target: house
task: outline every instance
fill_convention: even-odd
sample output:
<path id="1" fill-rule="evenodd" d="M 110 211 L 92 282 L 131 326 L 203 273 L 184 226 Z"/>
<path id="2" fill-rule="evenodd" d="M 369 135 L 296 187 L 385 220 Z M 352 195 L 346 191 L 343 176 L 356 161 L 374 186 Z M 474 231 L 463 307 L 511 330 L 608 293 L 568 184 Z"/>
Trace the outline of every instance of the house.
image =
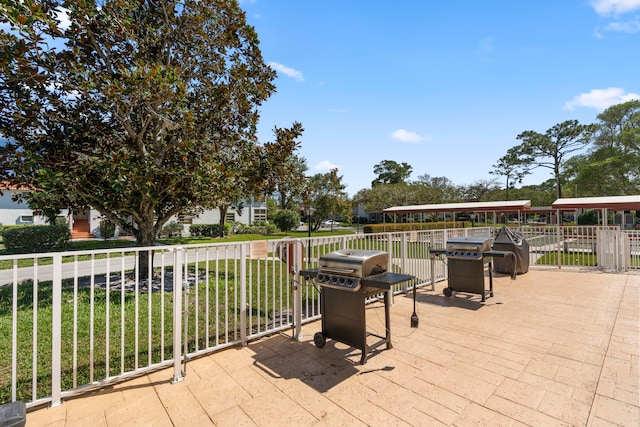
<path id="1" fill-rule="evenodd" d="M 0 196 L 0 224 L 5 225 L 17 225 L 40 224 L 46 224 L 45 219 L 32 210 L 25 202 L 20 203 L 13 200 L 16 195 L 30 191 L 28 187 L 18 187 L 2 183 L 0 186 L 1 195 Z"/>
<path id="2" fill-rule="evenodd" d="M 16 194 L 30 191 L 29 188 L 21 188 L 0 184 L 0 190 L 2 194 L 0 198 L 0 225 L 41 225 L 46 224 L 46 219 L 40 212 L 30 209 L 26 202 L 17 202 L 12 199 Z M 69 225 L 73 239 L 78 239 L 100 237 L 99 226 L 103 217 L 97 210 L 92 209 L 76 212 L 63 208 L 57 216 L 63 218 Z M 267 220 L 267 206 L 265 201 L 253 199 L 243 202 L 242 209 L 230 207 L 225 218 L 226 222 L 234 221 L 247 225 Z M 212 209 L 194 217 L 181 216 L 173 218 L 169 221 L 176 221 L 184 225 L 185 233 L 189 234 L 189 224 L 218 224 L 220 220 L 220 213 L 219 209 Z"/>

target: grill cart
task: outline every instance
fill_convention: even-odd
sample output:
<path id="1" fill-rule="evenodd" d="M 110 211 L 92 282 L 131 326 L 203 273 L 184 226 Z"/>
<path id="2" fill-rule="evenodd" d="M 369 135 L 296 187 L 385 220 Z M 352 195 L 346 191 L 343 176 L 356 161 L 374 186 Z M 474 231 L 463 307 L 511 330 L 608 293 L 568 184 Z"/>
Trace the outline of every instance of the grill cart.
<path id="1" fill-rule="evenodd" d="M 392 348 L 389 308 L 391 304 L 389 291 L 393 285 L 414 279 L 411 275 L 387 272 L 388 253 L 382 251 L 360 250 L 339 250 L 320 257 L 318 268 L 299 271 L 300 275 L 308 280 L 313 279 L 321 288 L 321 298 L 322 331 L 314 334 L 314 344 L 319 348 L 324 347 L 327 337 L 362 350 L 360 364 L 365 364 L 368 354 L 374 349 L 385 343 L 387 349 Z M 367 332 L 365 306 L 367 298 L 384 293 L 385 327 L 385 337 Z M 379 338 L 375 343 L 368 344 L 367 337 Z"/>
<path id="2" fill-rule="evenodd" d="M 443 289 L 444 296 L 450 297 L 455 292 L 461 292 L 481 295 L 484 303 L 487 297 L 493 297 L 493 287 L 491 261 L 494 257 L 504 258 L 510 256 L 515 263 L 514 253 L 507 251 L 491 250 L 491 239 L 483 237 L 460 237 L 448 239 L 446 249 L 430 249 L 430 257 L 446 257 L 448 272 L 448 287 Z M 485 277 L 484 272 L 487 265 L 489 273 L 489 289 L 485 289 Z M 514 273 L 511 279 L 515 279 Z"/>

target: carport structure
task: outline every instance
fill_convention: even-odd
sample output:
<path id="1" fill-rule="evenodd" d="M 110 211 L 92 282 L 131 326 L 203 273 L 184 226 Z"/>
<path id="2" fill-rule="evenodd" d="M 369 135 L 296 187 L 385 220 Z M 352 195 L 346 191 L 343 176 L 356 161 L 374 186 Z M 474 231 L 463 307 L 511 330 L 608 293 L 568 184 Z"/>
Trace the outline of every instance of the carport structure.
<path id="1" fill-rule="evenodd" d="M 443 213 L 443 217 L 447 213 L 452 213 L 454 223 L 456 212 L 463 212 L 476 215 L 483 214 L 486 216 L 492 213 L 494 225 L 496 221 L 497 214 L 505 213 L 518 214 L 518 220 L 522 220 L 522 215 L 531 210 L 531 204 L 530 200 L 516 200 L 513 201 L 475 202 L 452 203 L 397 206 L 388 208 L 383 210 L 383 214 L 389 215 L 393 215 L 395 223 L 397 214 Z"/>
<path id="2" fill-rule="evenodd" d="M 608 211 L 618 212 L 622 212 L 621 221 L 621 225 L 624 229 L 625 223 L 625 217 L 624 212 L 634 211 L 637 213 L 640 209 L 640 195 L 630 195 L 628 196 L 587 197 L 581 198 L 561 198 L 556 200 L 552 205 L 552 209 L 558 212 L 573 210 L 576 212 L 581 209 L 600 210 L 600 218 L 603 225 L 607 226 L 608 216 Z M 561 216 L 557 215 L 558 219 Z"/>

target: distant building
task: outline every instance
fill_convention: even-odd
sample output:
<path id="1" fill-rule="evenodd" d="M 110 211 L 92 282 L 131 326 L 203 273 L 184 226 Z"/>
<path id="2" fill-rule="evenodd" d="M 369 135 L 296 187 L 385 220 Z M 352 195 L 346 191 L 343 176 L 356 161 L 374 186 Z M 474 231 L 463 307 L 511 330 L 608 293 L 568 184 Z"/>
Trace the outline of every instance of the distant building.
<path id="1" fill-rule="evenodd" d="M 0 197 L 0 224 L 7 225 L 41 225 L 46 224 L 46 219 L 39 211 L 29 208 L 26 202 L 18 203 L 12 199 L 16 194 L 30 191 L 27 187 L 21 188 L 0 184 L 0 190 L 4 193 Z M 99 227 L 102 217 L 96 209 L 90 209 L 85 211 L 75 212 L 68 209 L 62 209 L 57 217 L 63 218 L 69 225 L 73 239 L 100 237 Z M 226 215 L 225 222 L 235 221 L 247 225 L 267 220 L 267 206 L 265 201 L 250 200 L 242 203 L 243 209 L 230 207 Z M 177 216 L 169 220 L 184 224 L 184 233 L 189 235 L 189 224 L 218 224 L 220 220 L 220 213 L 219 209 L 212 209 L 193 217 L 185 216 Z"/>

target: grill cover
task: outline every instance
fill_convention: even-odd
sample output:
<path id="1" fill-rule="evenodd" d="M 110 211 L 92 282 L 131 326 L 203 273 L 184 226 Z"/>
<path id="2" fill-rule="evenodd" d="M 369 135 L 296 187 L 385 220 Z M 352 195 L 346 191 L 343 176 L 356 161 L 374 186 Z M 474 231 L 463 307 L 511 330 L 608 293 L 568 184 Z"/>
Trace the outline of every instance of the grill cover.
<path id="1" fill-rule="evenodd" d="M 527 272 L 529 267 L 529 243 L 524 239 L 523 234 L 504 225 L 498 232 L 494 241 L 493 248 L 495 250 L 510 251 L 514 253 L 516 261 L 514 264 L 509 258 L 494 258 L 494 271 L 502 273 L 513 274 L 515 269 L 515 274 L 523 274 Z"/>

